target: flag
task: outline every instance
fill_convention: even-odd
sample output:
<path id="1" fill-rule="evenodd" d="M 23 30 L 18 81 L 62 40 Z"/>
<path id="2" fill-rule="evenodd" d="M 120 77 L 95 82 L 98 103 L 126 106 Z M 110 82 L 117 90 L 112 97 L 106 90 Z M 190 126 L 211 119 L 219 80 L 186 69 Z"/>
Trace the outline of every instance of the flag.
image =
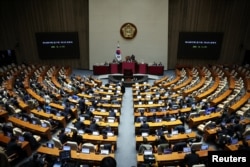
<path id="1" fill-rule="evenodd" d="M 117 48 L 115 54 L 116 61 L 121 62 L 122 61 L 122 57 L 119 43 L 118 41 Z"/>

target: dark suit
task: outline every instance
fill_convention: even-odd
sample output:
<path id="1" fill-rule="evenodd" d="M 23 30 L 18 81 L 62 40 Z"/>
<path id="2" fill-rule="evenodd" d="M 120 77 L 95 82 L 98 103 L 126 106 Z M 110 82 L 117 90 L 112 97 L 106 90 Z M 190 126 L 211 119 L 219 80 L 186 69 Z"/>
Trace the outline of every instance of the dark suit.
<path id="1" fill-rule="evenodd" d="M 184 162 L 188 167 L 192 167 L 193 165 L 198 164 L 200 163 L 200 159 L 198 154 L 194 153 L 190 153 L 192 154 L 186 154 L 184 158 Z"/>

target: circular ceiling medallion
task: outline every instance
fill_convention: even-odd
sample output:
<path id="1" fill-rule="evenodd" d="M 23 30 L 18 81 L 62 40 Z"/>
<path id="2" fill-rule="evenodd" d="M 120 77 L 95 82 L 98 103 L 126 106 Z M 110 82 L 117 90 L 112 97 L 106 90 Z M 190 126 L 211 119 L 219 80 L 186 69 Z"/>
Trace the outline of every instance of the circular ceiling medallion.
<path id="1" fill-rule="evenodd" d="M 135 25 L 131 23 L 126 23 L 122 25 L 120 29 L 120 33 L 123 38 L 128 39 L 132 39 L 136 36 L 137 32 L 137 29 Z"/>

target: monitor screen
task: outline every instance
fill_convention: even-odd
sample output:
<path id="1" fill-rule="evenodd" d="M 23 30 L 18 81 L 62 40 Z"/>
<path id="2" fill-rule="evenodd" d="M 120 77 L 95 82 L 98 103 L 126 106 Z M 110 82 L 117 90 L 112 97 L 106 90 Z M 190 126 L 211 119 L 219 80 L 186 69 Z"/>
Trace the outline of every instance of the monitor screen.
<path id="1" fill-rule="evenodd" d="M 101 149 L 101 154 L 107 155 L 108 153 L 109 155 L 109 150 L 107 149 Z"/>
<path id="2" fill-rule="evenodd" d="M 178 130 L 173 130 L 171 134 L 173 135 L 177 135 L 178 134 Z"/>
<path id="3" fill-rule="evenodd" d="M 90 152 L 90 149 L 88 148 L 82 148 L 82 153 L 87 154 L 91 153 Z"/>
<path id="4" fill-rule="evenodd" d="M 143 137 L 147 137 L 149 134 L 146 132 L 142 132 L 141 136 Z"/>
<path id="5" fill-rule="evenodd" d="M 250 135 L 246 135 L 248 136 L 245 136 L 245 140 L 250 140 Z"/>
<path id="6" fill-rule="evenodd" d="M 84 131 L 82 130 L 78 130 L 78 134 L 82 135 L 83 133 L 84 135 Z"/>
<path id="7" fill-rule="evenodd" d="M 192 132 L 192 129 L 187 129 L 186 128 L 185 133 L 187 133 L 187 134 Z"/>
<path id="8" fill-rule="evenodd" d="M 152 150 L 144 150 L 144 155 L 152 155 L 153 154 Z"/>
<path id="9" fill-rule="evenodd" d="M 169 148 L 164 148 L 163 153 L 166 154 L 171 154 L 172 152 L 173 151 Z"/>
<path id="10" fill-rule="evenodd" d="M 45 127 L 46 129 L 47 125 L 46 123 L 42 123 L 41 125 L 44 129 Z"/>
<path id="11" fill-rule="evenodd" d="M 78 36 L 78 32 L 39 32 L 35 34 L 38 52 L 39 57 L 42 59 L 53 59 L 72 58 L 79 58 L 80 56 L 79 43 Z"/>
<path id="12" fill-rule="evenodd" d="M 201 59 L 217 59 L 220 57 L 220 53 L 223 39 L 223 33 L 217 32 L 181 32 L 179 33 L 178 52 L 178 58 L 183 58 L 190 59 L 188 58 Z"/>
<path id="13" fill-rule="evenodd" d="M 63 148 L 64 151 L 68 151 L 71 150 L 70 146 L 64 145 Z"/>
<path id="14" fill-rule="evenodd" d="M 201 150 L 208 150 L 208 145 L 207 144 L 203 144 L 201 147 Z"/>
<path id="15" fill-rule="evenodd" d="M 191 148 L 189 147 L 183 147 L 183 151 L 184 153 L 188 153 L 191 152 Z"/>

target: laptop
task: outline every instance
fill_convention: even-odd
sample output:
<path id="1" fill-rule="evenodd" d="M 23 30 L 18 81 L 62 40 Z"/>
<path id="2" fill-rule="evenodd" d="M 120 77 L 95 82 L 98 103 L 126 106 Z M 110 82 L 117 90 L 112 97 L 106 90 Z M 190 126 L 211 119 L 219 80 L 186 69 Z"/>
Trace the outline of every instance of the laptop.
<path id="1" fill-rule="evenodd" d="M 64 145 L 63 148 L 64 151 L 70 151 L 71 150 L 70 146 L 68 146 Z"/>
<path id="2" fill-rule="evenodd" d="M 101 149 L 101 150 L 100 154 L 104 155 L 108 155 L 109 154 L 109 150 L 107 149 Z"/>
<path id="3" fill-rule="evenodd" d="M 206 144 L 202 144 L 201 149 L 202 150 L 208 150 L 208 145 Z"/>
<path id="4" fill-rule="evenodd" d="M 192 129 L 186 129 L 185 132 L 187 134 L 191 133 L 192 131 Z"/>
<path id="5" fill-rule="evenodd" d="M 183 152 L 186 153 L 190 153 L 191 152 L 191 148 L 189 147 L 183 147 Z"/>
<path id="6" fill-rule="evenodd" d="M 88 148 L 82 148 L 82 153 L 87 154 L 91 153 L 90 152 L 90 149 Z"/>

